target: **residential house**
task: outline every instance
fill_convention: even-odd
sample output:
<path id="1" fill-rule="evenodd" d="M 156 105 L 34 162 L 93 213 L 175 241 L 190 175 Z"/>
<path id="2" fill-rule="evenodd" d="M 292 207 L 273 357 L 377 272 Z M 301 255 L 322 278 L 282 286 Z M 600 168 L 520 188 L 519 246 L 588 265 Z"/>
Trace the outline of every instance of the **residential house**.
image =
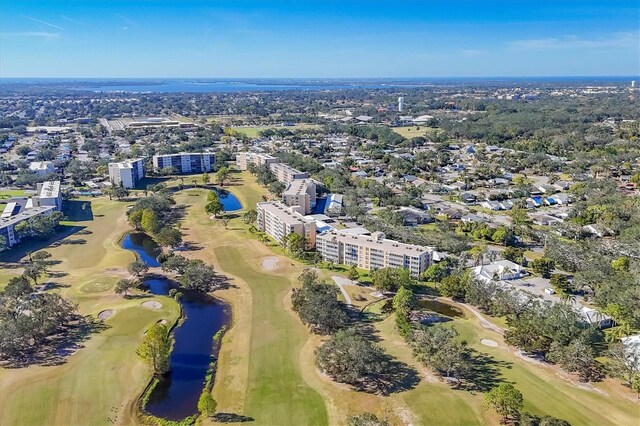
<path id="1" fill-rule="evenodd" d="M 531 204 L 535 207 L 540 207 L 544 204 L 543 199 L 542 197 L 538 196 L 534 196 L 527 199 L 527 203 L 531 202 Z"/>
<path id="2" fill-rule="evenodd" d="M 440 214 L 445 216 L 448 220 L 457 220 L 461 219 L 463 215 L 461 211 L 456 209 L 450 208 L 445 208 L 439 212 Z"/>
<path id="3" fill-rule="evenodd" d="M 585 306 L 583 306 L 579 311 L 587 323 L 600 329 L 609 328 L 615 325 L 613 318 L 595 309 Z"/>
<path id="4" fill-rule="evenodd" d="M 525 269 L 520 265 L 508 260 L 499 260 L 486 265 L 477 266 L 472 269 L 473 272 L 477 278 L 486 282 L 494 281 L 518 279 L 528 275 Z"/>
<path id="5" fill-rule="evenodd" d="M 553 187 L 558 191 L 564 191 L 568 190 L 571 186 L 571 182 L 561 180 L 554 182 Z"/>
<path id="6" fill-rule="evenodd" d="M 43 177 L 55 173 L 55 164 L 51 161 L 41 161 L 37 162 L 32 162 L 28 169 L 36 174 L 40 177 Z"/>
<path id="7" fill-rule="evenodd" d="M 493 201 L 487 200 L 480 203 L 481 208 L 482 207 L 493 211 L 497 211 L 502 210 L 502 205 L 497 201 Z"/>
<path id="8" fill-rule="evenodd" d="M 474 204 L 476 201 L 476 196 L 473 194 L 467 192 L 460 194 L 460 197 L 463 203 L 468 204 Z"/>
<path id="9" fill-rule="evenodd" d="M 422 224 L 430 223 L 434 221 L 433 217 L 428 213 L 419 209 L 411 207 L 406 207 L 404 206 L 399 208 L 398 212 L 402 215 L 403 219 L 403 224 L 406 226 L 414 226 Z"/>

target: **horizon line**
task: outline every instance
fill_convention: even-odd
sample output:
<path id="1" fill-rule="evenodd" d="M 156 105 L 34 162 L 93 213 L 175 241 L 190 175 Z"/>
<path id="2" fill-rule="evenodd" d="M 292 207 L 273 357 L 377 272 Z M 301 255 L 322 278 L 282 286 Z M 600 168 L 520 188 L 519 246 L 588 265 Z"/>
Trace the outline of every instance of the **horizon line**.
<path id="1" fill-rule="evenodd" d="M 367 80 L 378 79 L 382 80 L 399 79 L 442 79 L 446 78 L 459 79 L 482 78 L 599 78 L 603 77 L 612 78 L 633 78 L 640 77 L 640 73 L 635 75 L 631 74 L 613 74 L 591 75 L 584 74 L 572 75 L 492 75 L 466 76 L 400 76 L 386 77 L 382 76 L 372 77 L 299 77 L 288 76 L 282 77 L 264 77 L 256 76 L 252 77 L 208 76 L 148 76 L 143 77 L 135 76 L 129 76 L 125 77 L 117 76 L 73 76 L 69 77 L 55 76 L 0 76 L 0 80 L 7 79 L 184 79 L 221 79 L 228 80 L 232 79 L 241 80 L 253 80 L 258 79 L 269 80 L 279 80 L 288 79 L 303 80 L 307 79 L 316 80 Z"/>

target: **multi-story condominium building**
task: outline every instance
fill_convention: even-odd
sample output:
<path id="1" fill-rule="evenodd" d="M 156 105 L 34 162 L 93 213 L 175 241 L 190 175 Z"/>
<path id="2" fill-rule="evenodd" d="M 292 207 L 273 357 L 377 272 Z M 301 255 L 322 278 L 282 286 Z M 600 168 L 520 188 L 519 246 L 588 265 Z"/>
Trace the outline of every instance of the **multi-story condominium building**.
<path id="1" fill-rule="evenodd" d="M 109 176 L 111 181 L 114 185 L 121 186 L 125 188 L 135 188 L 138 182 L 145 177 L 144 159 L 140 158 L 138 159 L 132 159 L 117 163 L 109 163 L 108 167 L 109 169 Z"/>
<path id="2" fill-rule="evenodd" d="M 316 185 L 311 179 L 296 179 L 291 182 L 283 193 L 282 198 L 283 203 L 289 206 L 300 206 L 304 214 L 309 214 L 316 204 Z"/>
<path id="3" fill-rule="evenodd" d="M 268 166 L 273 163 L 278 163 L 279 159 L 268 154 L 261 153 L 245 152 L 240 152 L 236 154 L 236 163 L 237 167 L 241 170 L 247 170 L 250 164 L 252 164 L 256 166 L 260 166 L 264 165 Z"/>
<path id="4" fill-rule="evenodd" d="M 367 270 L 374 270 L 387 267 L 409 269 L 412 276 L 417 277 L 428 268 L 432 261 L 432 249 L 425 247 L 402 243 L 392 240 L 386 239 L 384 234 L 380 232 L 375 232 L 370 235 L 355 235 L 333 230 L 325 232 L 316 237 L 316 248 L 324 260 L 340 264 L 352 265 Z"/>
<path id="5" fill-rule="evenodd" d="M 153 158 L 153 164 L 155 169 L 160 169 L 170 167 L 176 168 L 178 174 L 199 173 L 209 172 L 214 169 L 215 163 L 215 154 L 211 153 L 178 153 L 176 154 L 154 155 Z"/>
<path id="6" fill-rule="evenodd" d="M 309 178 L 309 174 L 295 169 L 284 163 L 271 163 L 269 166 L 271 170 L 274 174 L 277 180 L 281 182 L 286 186 L 290 184 L 293 180 L 298 179 L 305 179 Z"/>
<path id="7" fill-rule="evenodd" d="M 62 211 L 62 196 L 60 190 L 60 181 L 49 181 L 37 184 L 38 196 L 32 197 L 32 202 L 34 206 L 53 206 L 58 211 Z"/>
<path id="8" fill-rule="evenodd" d="M 57 209 L 55 205 L 50 205 L 38 206 L 32 198 L 26 198 L 16 198 L 9 200 L 5 207 L 0 215 L 0 236 L 4 237 L 7 248 L 11 248 L 20 242 L 20 236 L 15 230 L 15 226 L 19 223 L 36 216 L 49 214 Z"/>
<path id="9" fill-rule="evenodd" d="M 307 250 L 315 247 L 316 243 L 316 226 L 314 220 L 306 218 L 295 209 L 278 202 L 262 202 L 257 204 L 257 227 L 283 245 L 289 234 L 295 233 L 304 236 Z"/>

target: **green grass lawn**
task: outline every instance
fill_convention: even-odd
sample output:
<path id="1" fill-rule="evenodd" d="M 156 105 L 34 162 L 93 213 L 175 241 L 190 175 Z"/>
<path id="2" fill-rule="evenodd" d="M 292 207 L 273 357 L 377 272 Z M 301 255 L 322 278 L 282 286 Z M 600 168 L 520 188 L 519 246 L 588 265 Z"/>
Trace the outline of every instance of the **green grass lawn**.
<path id="1" fill-rule="evenodd" d="M 456 328 L 460 334 L 460 339 L 466 340 L 472 348 L 491 357 L 497 371 L 496 377 L 505 382 L 511 383 L 523 393 L 526 411 L 539 415 L 550 415 L 567 420 L 573 425 L 591 424 L 604 425 L 632 424 L 639 414 L 638 404 L 616 394 L 608 395 L 616 387 L 610 380 L 595 385 L 597 390 L 585 389 L 557 375 L 554 369 L 533 364 L 517 357 L 497 333 L 483 329 L 476 318 L 467 312 L 464 317 L 455 318 L 445 324 Z M 440 382 L 436 383 L 422 381 L 416 388 L 407 392 L 403 399 L 420 420 L 421 424 L 469 424 L 494 423 L 493 415 L 482 408 L 482 393 L 454 389 Z M 390 317 L 376 325 L 384 339 L 383 345 L 388 352 L 411 365 L 416 365 L 414 360 L 410 359 L 410 353 L 395 331 L 393 318 Z M 499 346 L 494 348 L 481 344 L 481 339 L 490 339 L 498 342 Z"/>
<path id="2" fill-rule="evenodd" d="M 149 370 L 135 353 L 145 330 L 161 318 L 173 323 L 179 314 L 178 304 L 170 297 L 152 296 L 163 304 L 163 309 L 151 310 L 140 306 L 141 302 L 148 299 L 126 299 L 113 293 L 114 284 L 134 258 L 134 254 L 119 247 L 119 238 L 128 228 L 124 214 L 128 203 L 113 201 L 102 198 L 79 200 L 83 202 L 91 201 L 90 209 L 78 210 L 82 203 L 72 204 L 67 212 L 71 220 L 64 224 L 84 230 L 83 234 L 72 234 L 63 240 L 84 240 L 83 244 L 60 244 L 44 248 L 52 254 L 52 259 L 61 262 L 52 266 L 51 270 L 65 275 L 59 278 L 48 278 L 61 284 L 60 295 L 76 303 L 81 314 L 94 317 L 103 310 L 112 309 L 116 313 L 104 322 L 107 328 L 90 336 L 76 353 L 68 357 L 63 364 L 52 366 L 31 366 L 27 368 L 0 369 L 0 425 L 88 425 L 109 423 L 108 418 L 117 419 L 124 424 L 131 424 L 130 405 L 146 385 L 150 377 Z M 21 273 L 20 268 L 3 270 L 0 279 L 4 283 L 13 274 Z M 25 250 L 19 246 L 15 249 Z"/>
<path id="3" fill-rule="evenodd" d="M 280 126 L 233 126 L 229 128 L 242 133 L 251 138 L 258 138 L 260 131 L 268 129 L 272 129 L 276 130 L 283 129 L 292 130 L 290 131 L 305 129 L 315 129 L 320 127 L 320 125 L 299 123 L 292 126 L 288 126 L 284 127 Z"/>
<path id="4" fill-rule="evenodd" d="M 251 344 L 249 375 L 249 385 L 244 414 L 256 418 L 256 424 L 270 425 L 286 423 L 300 425 L 304 424 L 313 425 L 327 424 L 327 415 L 325 405 L 319 393 L 307 385 L 302 378 L 298 358 L 299 353 L 308 336 L 305 327 L 282 308 L 283 301 L 291 287 L 290 281 L 286 278 L 258 272 L 243 260 L 242 252 L 237 247 L 223 246 L 214 250 L 222 269 L 244 280 L 250 286 L 254 300 L 259 301 L 253 305 Z"/>
<path id="5" fill-rule="evenodd" d="M 18 197 L 26 195 L 24 190 L 0 190 L 0 200 L 9 198 L 14 197 Z"/>
<path id="6" fill-rule="evenodd" d="M 405 138 L 410 139 L 414 137 L 423 136 L 427 133 L 434 131 L 436 129 L 425 126 L 408 126 L 406 127 L 392 127 L 391 129 Z"/>
<path id="7" fill-rule="evenodd" d="M 233 305 L 233 325 L 223 340 L 214 389 L 214 394 L 221 410 L 254 417 L 256 424 L 281 424 L 284 420 L 288 424 L 328 424 L 327 411 L 322 396 L 305 382 L 302 376 L 299 354 L 309 335 L 305 327 L 297 319 L 284 309 L 284 303 L 292 286 L 292 279 L 302 267 L 295 268 L 283 257 L 278 257 L 279 269 L 270 274 L 261 268 L 263 257 L 274 254 L 247 231 L 248 226 L 239 217 L 232 220 L 227 230 L 217 221 L 212 221 L 204 211 L 206 191 L 202 189 L 190 189 L 175 196 L 178 203 L 188 205 L 187 214 L 182 226 L 187 240 L 194 239 L 205 248 L 191 254 L 215 265 L 222 274 L 229 274 L 241 281 L 234 288 L 219 294 Z M 247 172 L 234 174 L 235 180 L 226 188 L 242 201 L 243 209 L 254 208 L 265 192 Z"/>
<path id="8" fill-rule="evenodd" d="M 414 359 L 410 350 L 396 332 L 392 316 L 374 323 L 385 351 L 416 370 L 422 378 L 415 388 L 387 396 L 356 392 L 319 374 L 314 367 L 313 351 L 322 341 L 321 337 L 310 335 L 307 329 L 291 311 L 289 293 L 304 265 L 284 256 L 281 248 L 260 244 L 239 217 L 231 220 L 227 229 L 218 221 L 211 220 L 205 212 L 206 189 L 198 188 L 175 193 L 176 201 L 188 207 L 181 227 L 185 240 L 200 246 L 199 250 L 184 252 L 186 256 L 213 264 L 220 273 L 232 275 L 233 287 L 216 293 L 233 305 L 233 325 L 223 338 L 214 390 L 219 410 L 253 417 L 256 425 L 346 424 L 346 416 L 368 411 L 378 413 L 389 408 L 392 424 L 498 424 L 498 417 L 484 409 L 482 393 L 457 390 L 438 380 Z M 119 248 L 119 238 L 128 228 L 125 215 L 127 203 L 100 198 L 91 199 L 90 216 L 81 203 L 75 204 L 66 224 L 82 228 L 89 233 L 67 237 L 86 240 L 84 244 L 62 244 L 47 249 L 59 263 L 51 269 L 69 274 L 57 280 L 68 286 L 58 291 L 78 304 L 81 314 L 94 315 L 105 309 L 115 309 L 115 314 L 105 322 L 107 328 L 83 343 L 83 347 L 62 365 L 19 369 L 0 369 L 0 425 L 46 425 L 134 424 L 130 406 L 149 380 L 149 370 L 134 353 L 146 328 L 159 319 L 176 320 L 179 306 L 172 299 L 155 296 L 164 306 L 157 311 L 141 308 L 139 299 L 125 299 L 113 293 L 113 286 L 134 255 Z M 637 423 L 639 407 L 610 380 L 593 385 L 598 391 L 585 389 L 559 376 L 554 369 L 535 365 L 518 358 L 497 333 L 485 330 L 474 316 L 468 314 L 463 318 L 455 318 L 446 324 L 455 326 L 472 348 L 493 358 L 498 364 L 498 374 L 504 381 L 511 382 L 524 394 L 525 409 L 536 414 L 547 414 L 568 420 L 571 424 L 624 425 Z M 234 173 L 234 179 L 227 188 L 241 200 L 244 209 L 253 208 L 266 192 L 248 173 Z M 262 264 L 264 257 L 277 257 L 277 269 L 267 271 Z M 21 271 L 5 268 L 0 273 L 0 283 Z M 323 278 L 346 273 L 346 269 L 320 272 Z M 480 343 L 483 338 L 495 340 L 500 345 L 494 349 Z M 369 308 L 378 313 L 380 303 Z"/>
<path id="9" fill-rule="evenodd" d="M 252 177 L 248 171 L 233 171 L 231 174 L 232 179 L 230 185 L 223 187 L 234 194 L 238 198 L 242 205 L 242 210 L 256 209 L 256 204 L 263 201 L 262 196 L 266 191 Z"/>
<path id="10" fill-rule="evenodd" d="M 161 298 L 164 308 L 159 312 L 139 307 L 140 300 L 131 300 L 119 305 L 114 316 L 106 321 L 108 329 L 92 337 L 90 341 L 64 365 L 53 367 L 30 367 L 23 371 L 11 370 L 8 375 L 2 374 L 2 399 L 0 403 L 1 423 L 5 425 L 92 425 L 109 423 L 107 418 L 124 420 L 124 407 L 144 386 L 149 378 L 148 370 L 136 356 L 135 351 L 146 329 L 161 318 L 176 318 L 178 314 L 177 304 L 169 302 L 168 298 Z"/>

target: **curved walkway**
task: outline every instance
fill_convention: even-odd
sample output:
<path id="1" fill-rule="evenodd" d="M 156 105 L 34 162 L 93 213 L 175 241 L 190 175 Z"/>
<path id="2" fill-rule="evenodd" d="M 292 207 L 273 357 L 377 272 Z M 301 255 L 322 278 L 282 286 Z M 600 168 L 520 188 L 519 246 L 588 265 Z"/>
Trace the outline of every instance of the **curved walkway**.
<path id="1" fill-rule="evenodd" d="M 504 334 L 506 330 L 494 324 L 489 321 L 474 307 L 466 303 L 462 303 L 460 304 L 470 311 L 479 319 L 481 324 L 483 328 L 493 331 L 500 334 Z"/>
<path id="2" fill-rule="evenodd" d="M 332 276 L 332 278 L 336 284 L 339 288 L 343 296 L 344 296 L 346 305 L 350 306 L 352 305 L 352 301 L 349 295 L 344 288 L 343 285 L 347 284 L 352 286 L 353 282 L 352 281 L 340 276 Z"/>

